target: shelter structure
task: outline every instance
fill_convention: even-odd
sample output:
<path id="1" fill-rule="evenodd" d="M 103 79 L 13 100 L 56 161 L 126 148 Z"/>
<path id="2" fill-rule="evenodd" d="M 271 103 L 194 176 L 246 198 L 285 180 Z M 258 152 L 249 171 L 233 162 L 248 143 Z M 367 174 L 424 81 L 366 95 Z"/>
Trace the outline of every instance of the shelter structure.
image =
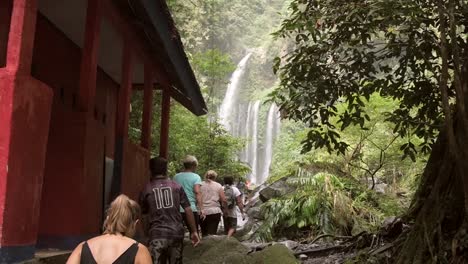
<path id="1" fill-rule="evenodd" d="M 206 106 L 168 9 L 165 0 L 0 0 L 0 263 L 11 263 L 31 259 L 37 247 L 69 249 L 86 239 L 99 233 L 106 204 L 118 193 L 124 193 L 135 199 L 148 178 L 147 164 L 150 157 L 153 97 L 161 96 L 160 156 L 168 156 L 169 121 L 171 104 L 177 101 L 196 115 L 206 114 Z M 136 143 L 129 141 L 129 117 L 131 96 L 136 90 L 144 94 L 144 108 L 142 114 L 141 141 Z"/>

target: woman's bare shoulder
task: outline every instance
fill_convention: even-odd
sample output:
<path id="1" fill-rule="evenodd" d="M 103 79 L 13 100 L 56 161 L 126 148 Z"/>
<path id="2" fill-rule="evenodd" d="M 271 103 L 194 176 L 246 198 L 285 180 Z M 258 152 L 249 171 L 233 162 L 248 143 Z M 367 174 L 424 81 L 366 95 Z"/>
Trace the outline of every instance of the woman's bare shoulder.
<path id="1" fill-rule="evenodd" d="M 135 261 L 136 264 L 149 264 L 153 263 L 152 260 L 151 255 L 147 247 L 140 243 L 138 245 L 138 250 L 137 255 Z"/>

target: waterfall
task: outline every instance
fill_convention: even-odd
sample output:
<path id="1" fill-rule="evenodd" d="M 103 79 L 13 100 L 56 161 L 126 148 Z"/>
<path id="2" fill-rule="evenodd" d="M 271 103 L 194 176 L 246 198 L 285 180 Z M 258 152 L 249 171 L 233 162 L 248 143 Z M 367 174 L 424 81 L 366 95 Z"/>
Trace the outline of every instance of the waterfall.
<path id="1" fill-rule="evenodd" d="M 252 183 L 257 184 L 259 183 L 258 172 L 258 165 L 257 161 L 258 149 L 258 114 L 260 105 L 260 101 L 256 101 L 253 105 L 251 109 L 251 121 L 250 125 L 252 133 L 251 134 L 249 152 L 250 152 L 249 157 L 249 163 L 251 166 L 252 170 L 250 179 Z"/>
<path id="2" fill-rule="evenodd" d="M 260 101 L 250 102 L 239 102 L 238 95 L 242 89 L 241 84 L 242 78 L 245 72 L 246 66 L 252 54 L 248 53 L 238 64 L 236 69 L 232 75 L 223 100 L 218 112 L 221 125 L 233 136 L 244 138 L 247 140 L 246 148 L 238 153 L 238 160 L 249 164 L 251 168 L 251 173 L 248 177 L 253 184 L 259 185 L 265 182 L 269 175 L 269 170 L 272 160 L 274 139 L 278 136 L 280 123 L 278 108 L 275 104 L 270 106 L 267 117 L 263 149 L 259 147 L 263 146 L 259 142 L 259 128 L 264 127 L 259 125 L 259 119 Z"/>
<path id="3" fill-rule="evenodd" d="M 248 104 L 246 115 L 246 120 L 241 124 L 245 124 L 245 126 L 240 126 L 244 128 L 242 136 L 248 140 L 250 140 L 250 131 L 251 125 L 250 127 L 251 119 L 251 112 L 252 104 L 250 101 Z M 245 162 L 249 162 L 250 155 L 249 149 L 249 145 L 251 144 L 247 144 L 241 155 L 241 160 Z"/>
<path id="4" fill-rule="evenodd" d="M 237 96 L 238 92 L 237 91 L 240 85 L 241 78 L 245 71 L 246 65 L 252 53 L 248 53 L 238 64 L 236 69 L 232 75 L 223 101 L 221 107 L 219 114 L 221 124 L 228 130 L 232 132 L 232 122 L 236 120 L 232 120 L 233 107 L 237 100 Z"/>
<path id="5" fill-rule="evenodd" d="M 259 179 L 259 183 L 265 182 L 268 177 L 271 163 L 273 155 L 273 145 L 275 137 L 279 134 L 279 117 L 278 108 L 276 104 L 272 104 L 269 109 L 267 119 L 266 131 L 265 142 L 265 151 L 263 163 L 262 165 L 261 176 Z"/>

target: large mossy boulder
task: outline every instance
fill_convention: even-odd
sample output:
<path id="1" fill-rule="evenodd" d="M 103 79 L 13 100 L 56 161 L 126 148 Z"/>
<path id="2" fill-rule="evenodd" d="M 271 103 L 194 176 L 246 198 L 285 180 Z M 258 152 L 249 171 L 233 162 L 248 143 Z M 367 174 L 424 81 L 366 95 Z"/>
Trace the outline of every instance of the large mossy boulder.
<path id="1" fill-rule="evenodd" d="M 268 247 L 261 251 L 252 254 L 252 261 L 254 261 L 250 263 L 257 264 L 295 264 L 299 263 L 293 254 L 286 246 L 279 244 L 275 244 L 275 245 Z"/>
<path id="2" fill-rule="evenodd" d="M 195 248 L 190 245 L 186 244 L 184 250 L 184 254 L 183 262 L 187 264 L 211 264 L 216 263 L 233 264 L 237 263 L 242 264 L 248 264 L 250 259 L 247 255 L 249 249 L 234 238 L 228 238 L 225 236 L 210 236 L 203 239 L 199 245 Z"/>
<path id="3" fill-rule="evenodd" d="M 292 252 L 288 248 L 283 245 L 279 244 L 268 247 L 261 251 L 250 254 L 248 254 L 251 249 L 244 245 L 234 238 L 228 238 L 225 236 L 209 236 L 211 237 L 204 238 L 198 246 L 193 248 L 187 240 L 184 250 L 183 262 L 187 264 L 270 264 L 294 264 L 298 263 Z"/>

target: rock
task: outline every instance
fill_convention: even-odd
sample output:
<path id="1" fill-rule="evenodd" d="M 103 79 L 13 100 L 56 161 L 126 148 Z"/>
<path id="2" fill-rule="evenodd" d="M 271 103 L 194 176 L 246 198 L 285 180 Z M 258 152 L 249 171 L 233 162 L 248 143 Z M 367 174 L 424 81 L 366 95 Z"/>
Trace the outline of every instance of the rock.
<path id="1" fill-rule="evenodd" d="M 242 242 L 242 244 L 250 249 L 250 252 L 253 252 L 260 251 L 271 245 L 270 243 L 265 243 L 247 242 Z"/>
<path id="2" fill-rule="evenodd" d="M 280 244 L 286 246 L 289 250 L 293 250 L 298 247 L 299 243 L 295 241 L 289 240 L 285 240 L 287 241 L 276 242 L 278 243 L 272 243 L 275 244 Z"/>
<path id="3" fill-rule="evenodd" d="M 287 184 L 286 179 L 282 179 L 278 181 L 277 181 L 261 190 L 259 195 L 260 199 L 262 202 L 266 202 L 271 199 L 283 196 L 293 191 L 294 189 L 290 186 Z"/>
<path id="4" fill-rule="evenodd" d="M 380 183 L 375 185 L 374 189 L 376 193 L 385 194 L 386 192 L 386 188 L 387 190 L 388 185 L 384 183 Z"/>
<path id="5" fill-rule="evenodd" d="M 307 259 L 308 257 L 308 256 L 304 254 L 300 254 L 299 257 L 300 261 L 301 259 L 302 261 Z"/>
<path id="6" fill-rule="evenodd" d="M 246 223 L 247 228 L 243 228 L 242 232 L 237 231 L 235 236 L 241 241 L 258 242 L 257 239 L 253 239 L 254 235 L 263 223 L 264 222 L 260 221 L 257 222 L 253 220 L 251 220 L 251 222 L 247 224 Z"/>
<path id="7" fill-rule="evenodd" d="M 187 264 L 214 264 L 218 263 L 227 264 L 262 264 L 266 263 L 271 264 L 292 264 L 298 263 L 292 252 L 286 246 L 279 244 L 268 246 L 268 244 L 256 243 L 240 243 L 236 238 L 228 238 L 225 236 L 210 236 L 203 239 L 199 245 L 195 248 L 191 246 L 189 241 L 187 239 L 184 251 L 183 262 Z M 251 254 L 247 254 L 252 251 L 251 249 L 262 250 Z"/>
<path id="8" fill-rule="evenodd" d="M 263 220 L 263 215 L 261 213 L 261 208 L 259 207 L 252 207 L 247 210 L 247 215 L 252 219 L 256 219 Z"/>
<path id="9" fill-rule="evenodd" d="M 200 244 L 195 248 L 188 244 L 184 247 L 183 262 L 187 264 L 200 264 L 223 263 L 228 264 L 243 263 L 248 264 L 250 259 L 247 255 L 250 249 L 243 245 L 235 238 L 228 238 L 225 236 L 208 236 L 210 237 L 203 238 Z"/>
<path id="10" fill-rule="evenodd" d="M 394 217 L 389 217 L 384 220 L 382 227 L 381 234 L 387 237 L 388 238 L 394 238 L 399 235 L 403 232 L 404 224 L 402 220 L 402 219 Z"/>
<path id="11" fill-rule="evenodd" d="M 298 262 L 293 254 L 293 252 L 289 250 L 285 245 L 277 244 L 266 248 L 264 250 L 251 254 L 254 261 L 249 263 L 260 264 L 294 264 L 298 263 Z"/>

